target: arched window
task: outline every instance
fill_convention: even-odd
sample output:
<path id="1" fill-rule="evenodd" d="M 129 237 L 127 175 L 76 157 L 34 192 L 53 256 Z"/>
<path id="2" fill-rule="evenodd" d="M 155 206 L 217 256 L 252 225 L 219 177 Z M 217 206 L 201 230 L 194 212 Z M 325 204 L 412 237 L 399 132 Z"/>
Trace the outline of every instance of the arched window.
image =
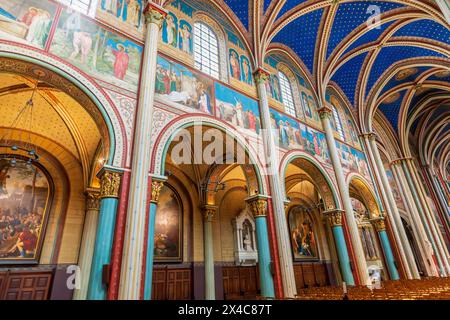
<path id="1" fill-rule="evenodd" d="M 217 37 L 210 27 L 203 23 L 195 23 L 194 28 L 194 51 L 195 67 L 200 70 L 214 77 L 215 78 L 219 78 L 219 57 L 218 42 Z"/>
<path id="2" fill-rule="evenodd" d="M 334 106 L 332 106 L 332 110 L 334 119 L 335 127 L 339 135 L 342 140 L 345 140 L 345 137 L 343 129 L 341 120 L 337 110 Z"/>
<path id="3" fill-rule="evenodd" d="M 295 117 L 296 115 L 295 107 L 293 97 L 291 84 L 289 80 L 286 75 L 282 72 L 280 70 L 279 75 L 280 85 L 283 104 L 284 104 L 286 113 L 287 113 Z"/>
<path id="4" fill-rule="evenodd" d="M 95 14 L 95 8 L 96 10 L 98 0 L 60 0 L 58 1 L 84 14 L 92 15 Z"/>

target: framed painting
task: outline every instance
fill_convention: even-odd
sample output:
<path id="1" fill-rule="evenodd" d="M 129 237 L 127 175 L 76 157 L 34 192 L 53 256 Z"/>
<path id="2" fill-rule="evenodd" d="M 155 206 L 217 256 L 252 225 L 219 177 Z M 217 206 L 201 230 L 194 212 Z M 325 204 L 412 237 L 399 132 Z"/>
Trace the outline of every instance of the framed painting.
<path id="1" fill-rule="evenodd" d="M 37 164 L 29 164 L 26 158 L 13 157 L 9 155 L 0 155 L 0 264 L 37 264 L 39 261 L 40 254 L 53 195 L 53 184 L 51 178 L 44 168 Z"/>
<path id="2" fill-rule="evenodd" d="M 310 214 L 300 207 L 293 207 L 288 214 L 288 221 L 293 255 L 294 261 L 317 260 L 319 259 L 318 251 L 315 232 L 312 218 Z"/>
<path id="3" fill-rule="evenodd" d="M 182 262 L 182 253 L 183 243 L 182 239 L 183 221 L 183 210 L 181 200 L 175 191 L 170 186 L 164 186 L 161 191 L 156 214 L 154 242 L 154 258 L 155 262 Z"/>

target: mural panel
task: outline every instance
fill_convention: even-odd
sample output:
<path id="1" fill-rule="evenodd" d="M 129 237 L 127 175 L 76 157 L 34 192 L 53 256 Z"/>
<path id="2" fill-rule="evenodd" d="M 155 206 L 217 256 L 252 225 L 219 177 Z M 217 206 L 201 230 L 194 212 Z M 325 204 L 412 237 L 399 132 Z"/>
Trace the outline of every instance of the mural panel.
<path id="1" fill-rule="evenodd" d="M 287 149 L 295 149 L 304 150 L 306 145 L 306 139 L 305 141 L 306 131 L 304 126 L 302 126 L 302 131 L 299 123 L 291 118 L 282 114 L 278 112 L 273 109 L 270 109 L 270 113 L 272 125 L 272 128 L 274 131 L 275 144 L 280 147 Z"/>
<path id="2" fill-rule="evenodd" d="M 93 21 L 76 12 L 69 10 L 64 10 L 61 15 L 54 38 L 51 45 L 50 52 L 68 61 L 94 77 L 119 87 L 132 91 L 137 91 L 137 87 L 139 80 L 142 47 L 131 41 L 105 29 L 100 27 Z"/>
<path id="3" fill-rule="evenodd" d="M 182 206 L 178 197 L 172 189 L 166 186 L 161 189 L 156 215 L 154 245 L 154 257 L 155 261 L 166 262 L 178 262 L 182 260 L 182 227 L 183 223 L 182 216 Z"/>
<path id="4" fill-rule="evenodd" d="M 305 150 L 309 153 L 314 156 L 320 161 L 327 164 L 331 164 L 331 162 L 328 150 L 325 134 L 314 129 L 307 127 L 304 132 L 305 134 L 306 146 Z"/>
<path id="5" fill-rule="evenodd" d="M 0 0 L 0 36 L 5 39 L 22 42 L 38 47 L 42 49 L 45 47 L 54 18 L 57 6 L 52 2 L 40 0 Z"/>
<path id="6" fill-rule="evenodd" d="M 257 101 L 254 100 L 227 87 L 219 83 L 215 83 L 216 105 L 216 115 L 218 118 L 231 124 L 238 128 L 246 134 L 253 136 L 259 135 L 261 127 L 259 107 Z"/>
<path id="7" fill-rule="evenodd" d="M 0 156 L 0 263 L 38 263 L 50 202 L 51 192 L 49 182 L 45 174 L 38 168 L 20 159 L 16 159 L 6 156 Z"/>
<path id="8" fill-rule="evenodd" d="M 289 212 L 288 219 L 290 233 L 293 256 L 295 261 L 309 260 L 313 259 L 315 260 L 319 258 L 318 253 L 316 239 L 314 230 L 313 225 L 313 221 L 310 214 L 299 207 L 295 207 Z"/>
<path id="9" fill-rule="evenodd" d="M 96 17 L 117 28 L 124 32 L 129 34 L 137 38 L 142 39 L 143 35 L 144 23 L 143 11 L 145 7 L 144 0 L 99 0 Z"/>
<path id="10" fill-rule="evenodd" d="M 198 73 L 194 73 L 187 68 L 177 63 L 171 61 L 158 55 L 155 90 L 158 98 L 170 105 L 177 107 L 189 107 L 205 113 L 212 114 L 212 105 L 213 81 L 209 78 Z"/>

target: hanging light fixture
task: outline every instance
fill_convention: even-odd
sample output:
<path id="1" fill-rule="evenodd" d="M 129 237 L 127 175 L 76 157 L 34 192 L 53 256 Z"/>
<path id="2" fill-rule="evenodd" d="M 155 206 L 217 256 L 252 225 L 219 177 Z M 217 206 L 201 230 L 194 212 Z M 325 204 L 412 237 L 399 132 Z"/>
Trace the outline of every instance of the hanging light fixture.
<path id="1" fill-rule="evenodd" d="M 29 156 L 28 160 L 26 161 L 27 165 L 31 165 L 35 161 L 39 161 L 39 156 L 37 153 L 36 146 L 32 143 L 31 134 L 33 127 L 33 118 L 34 98 L 38 89 L 39 80 L 37 80 L 33 89 L 30 97 L 25 103 L 19 110 L 17 115 L 14 119 L 11 124 L 6 130 L 5 134 L 0 138 L 0 147 L 6 148 L 10 149 L 13 153 L 18 153 L 21 151 L 25 153 Z M 28 132 L 28 138 L 25 142 L 23 146 L 20 146 L 14 142 L 13 137 L 13 133 L 15 129 L 19 129 L 19 126 L 23 120 L 23 122 Z M 17 162 L 16 158 L 14 155 L 10 161 L 10 164 L 12 167 L 16 166 Z"/>

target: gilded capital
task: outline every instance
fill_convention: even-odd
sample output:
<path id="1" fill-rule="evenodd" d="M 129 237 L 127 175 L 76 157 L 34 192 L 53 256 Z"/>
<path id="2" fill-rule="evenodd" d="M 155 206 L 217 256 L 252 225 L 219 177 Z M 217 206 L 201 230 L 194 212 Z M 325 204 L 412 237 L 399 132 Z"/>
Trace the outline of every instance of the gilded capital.
<path id="1" fill-rule="evenodd" d="M 99 190 L 88 190 L 86 193 L 86 211 L 99 211 L 100 209 L 100 194 Z"/>
<path id="2" fill-rule="evenodd" d="M 104 170 L 101 175 L 100 199 L 101 198 L 117 198 L 119 197 L 119 193 L 121 180 L 121 174 L 118 172 L 106 170 Z"/>
<path id="3" fill-rule="evenodd" d="M 156 203 L 158 203 L 161 190 L 164 185 L 164 182 L 162 181 L 157 180 L 153 180 L 151 184 L 151 202 Z"/>
<path id="4" fill-rule="evenodd" d="M 250 198 L 246 199 L 247 203 L 248 203 L 252 213 L 255 218 L 260 217 L 266 217 L 267 215 L 267 206 L 268 208 L 267 198 L 258 195 Z"/>
<path id="5" fill-rule="evenodd" d="M 151 24 L 155 24 L 161 29 L 163 25 L 163 23 L 168 13 L 163 10 L 150 3 L 148 3 L 146 9 L 145 7 L 144 13 L 146 24 L 147 25 Z"/>
<path id="6" fill-rule="evenodd" d="M 323 213 L 327 216 L 331 227 L 343 226 L 342 217 L 343 211 L 341 210 L 334 210 L 332 211 L 328 211 Z"/>
<path id="7" fill-rule="evenodd" d="M 206 205 L 202 208 L 202 212 L 204 220 L 204 221 L 211 222 L 217 211 L 217 206 L 210 205 Z"/>
<path id="8" fill-rule="evenodd" d="M 318 109 L 318 112 L 321 119 L 331 119 L 332 117 L 332 110 L 330 108 L 326 107 L 321 107 L 323 108 Z"/>
<path id="9" fill-rule="evenodd" d="M 377 232 L 381 232 L 386 230 L 385 220 L 382 217 L 381 219 L 377 219 L 371 220 L 372 225 L 373 225 Z"/>
<path id="10" fill-rule="evenodd" d="M 256 83 L 259 84 L 264 83 L 270 79 L 270 73 L 261 68 L 258 68 L 254 73 L 254 78 Z"/>

